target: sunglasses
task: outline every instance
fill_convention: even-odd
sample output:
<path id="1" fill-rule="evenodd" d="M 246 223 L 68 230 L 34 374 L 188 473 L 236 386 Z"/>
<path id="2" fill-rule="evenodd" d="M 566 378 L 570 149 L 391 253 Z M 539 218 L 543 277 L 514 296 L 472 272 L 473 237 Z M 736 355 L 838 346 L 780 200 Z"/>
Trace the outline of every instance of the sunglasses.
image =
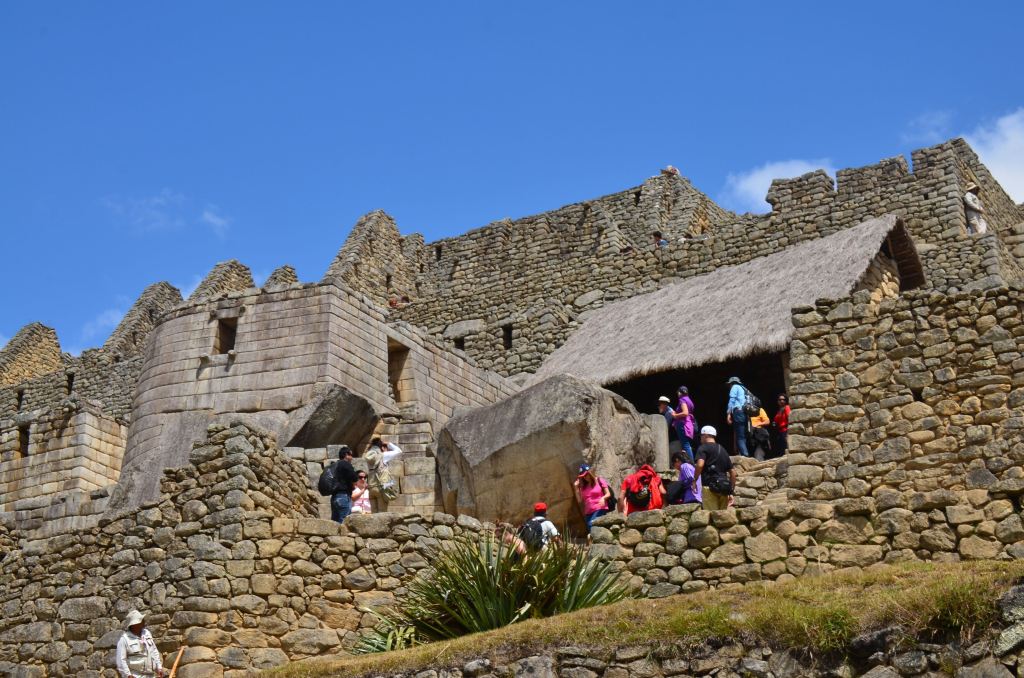
<path id="1" fill-rule="evenodd" d="M 367 476 L 365 475 L 360 475 L 359 474 L 358 479 L 363 480 L 363 479 L 367 479 Z"/>

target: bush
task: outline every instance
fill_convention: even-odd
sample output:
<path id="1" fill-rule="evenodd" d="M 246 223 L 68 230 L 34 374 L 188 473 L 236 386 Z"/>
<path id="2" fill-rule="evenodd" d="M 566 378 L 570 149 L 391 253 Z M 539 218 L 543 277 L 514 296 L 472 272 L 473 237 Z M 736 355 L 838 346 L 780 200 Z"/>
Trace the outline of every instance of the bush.
<path id="1" fill-rule="evenodd" d="M 357 646 L 356 652 L 383 651 L 410 644 L 448 639 L 507 626 L 527 619 L 545 617 L 622 600 L 629 596 L 628 589 L 608 563 L 589 558 L 584 547 L 566 543 L 552 543 L 540 551 L 521 557 L 510 547 L 488 536 L 477 539 L 459 538 L 439 548 L 433 555 L 431 567 L 408 584 L 406 593 L 393 609 L 382 613 L 382 623 Z"/>

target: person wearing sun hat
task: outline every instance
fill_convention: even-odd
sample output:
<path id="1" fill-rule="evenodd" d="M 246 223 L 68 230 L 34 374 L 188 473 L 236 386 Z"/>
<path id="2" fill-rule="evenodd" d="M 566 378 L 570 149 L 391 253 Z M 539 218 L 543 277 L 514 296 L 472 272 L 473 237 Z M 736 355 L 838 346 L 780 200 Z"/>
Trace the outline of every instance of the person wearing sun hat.
<path id="1" fill-rule="evenodd" d="M 968 232 L 972 234 L 983 234 L 987 232 L 987 222 L 984 216 L 985 210 L 979 196 L 980 188 L 976 183 L 971 182 L 966 186 L 964 197 L 965 215 L 967 223 Z"/>
<path id="2" fill-rule="evenodd" d="M 574 491 L 585 520 L 588 532 L 592 529 L 593 520 L 609 512 L 610 508 L 609 503 L 611 499 L 611 490 L 606 480 L 596 475 L 589 464 L 584 463 L 579 467 L 578 476 L 574 483 Z"/>
<path id="3" fill-rule="evenodd" d="M 127 630 L 123 632 L 118 641 L 115 654 L 117 671 L 122 678 L 162 678 L 167 674 L 163 668 L 160 653 L 150 632 L 145 626 L 143 614 L 134 608 L 126 616 L 125 623 Z"/>

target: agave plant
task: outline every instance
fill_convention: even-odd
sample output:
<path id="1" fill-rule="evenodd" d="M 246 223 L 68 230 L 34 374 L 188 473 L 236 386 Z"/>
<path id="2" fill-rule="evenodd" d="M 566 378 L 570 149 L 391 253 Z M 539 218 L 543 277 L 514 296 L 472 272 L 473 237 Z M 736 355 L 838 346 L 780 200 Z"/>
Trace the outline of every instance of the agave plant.
<path id="1" fill-rule="evenodd" d="M 431 567 L 408 584 L 406 594 L 393 609 L 381 615 L 382 623 L 360 644 L 364 651 L 384 651 L 393 648 L 400 638 L 407 644 L 447 639 L 506 626 L 530 618 L 544 617 L 621 600 L 629 596 L 628 588 L 609 563 L 591 559 L 583 547 L 567 543 L 552 543 L 543 549 L 523 556 L 501 541 L 486 535 L 478 539 L 458 538 L 438 548 L 433 555 Z"/>

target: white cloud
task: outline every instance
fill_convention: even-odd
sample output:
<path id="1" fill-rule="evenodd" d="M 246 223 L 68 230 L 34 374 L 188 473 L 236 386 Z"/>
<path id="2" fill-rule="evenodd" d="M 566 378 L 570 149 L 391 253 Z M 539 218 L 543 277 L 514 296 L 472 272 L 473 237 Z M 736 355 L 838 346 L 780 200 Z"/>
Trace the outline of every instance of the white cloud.
<path id="1" fill-rule="evenodd" d="M 107 333 L 115 328 L 124 316 L 126 312 L 119 308 L 112 308 L 102 311 L 83 325 L 80 335 L 83 340 L 88 341 L 100 336 L 105 337 Z"/>
<path id="2" fill-rule="evenodd" d="M 188 196 L 169 188 L 164 188 L 154 195 L 143 197 L 106 196 L 99 202 L 119 221 L 138 234 L 179 231 L 198 226 L 209 228 L 215 236 L 221 239 L 226 238 L 232 219 L 222 213 L 216 205 L 208 204 L 197 213 L 192 201 Z"/>
<path id="3" fill-rule="evenodd" d="M 804 160 L 798 159 L 768 162 L 758 167 L 738 173 L 731 173 L 727 176 L 725 185 L 719 195 L 719 204 L 738 212 L 768 212 L 768 206 L 765 197 L 773 179 L 792 178 L 819 169 L 824 169 L 829 175 L 834 176 L 835 171 L 829 159 Z"/>
<path id="4" fill-rule="evenodd" d="M 168 188 L 164 188 L 156 195 L 140 198 L 105 197 L 101 203 L 136 231 L 142 233 L 176 230 L 186 227 L 187 221 L 182 213 L 187 201 L 185 196 Z"/>
<path id="5" fill-rule="evenodd" d="M 200 220 L 211 228 L 217 237 L 223 239 L 228 231 L 231 221 L 231 219 L 218 213 L 219 209 L 213 205 L 208 205 L 201 213 Z"/>
<path id="6" fill-rule="evenodd" d="M 972 132 L 964 136 L 996 179 L 1016 202 L 1024 201 L 1024 106 L 987 124 L 980 125 Z"/>
<path id="7" fill-rule="evenodd" d="M 921 114 L 909 121 L 901 135 L 901 141 L 905 144 L 912 145 L 916 144 L 925 145 L 930 145 L 938 143 L 951 137 L 950 131 L 952 119 L 951 111 L 938 110 L 940 111 L 929 111 Z"/>

